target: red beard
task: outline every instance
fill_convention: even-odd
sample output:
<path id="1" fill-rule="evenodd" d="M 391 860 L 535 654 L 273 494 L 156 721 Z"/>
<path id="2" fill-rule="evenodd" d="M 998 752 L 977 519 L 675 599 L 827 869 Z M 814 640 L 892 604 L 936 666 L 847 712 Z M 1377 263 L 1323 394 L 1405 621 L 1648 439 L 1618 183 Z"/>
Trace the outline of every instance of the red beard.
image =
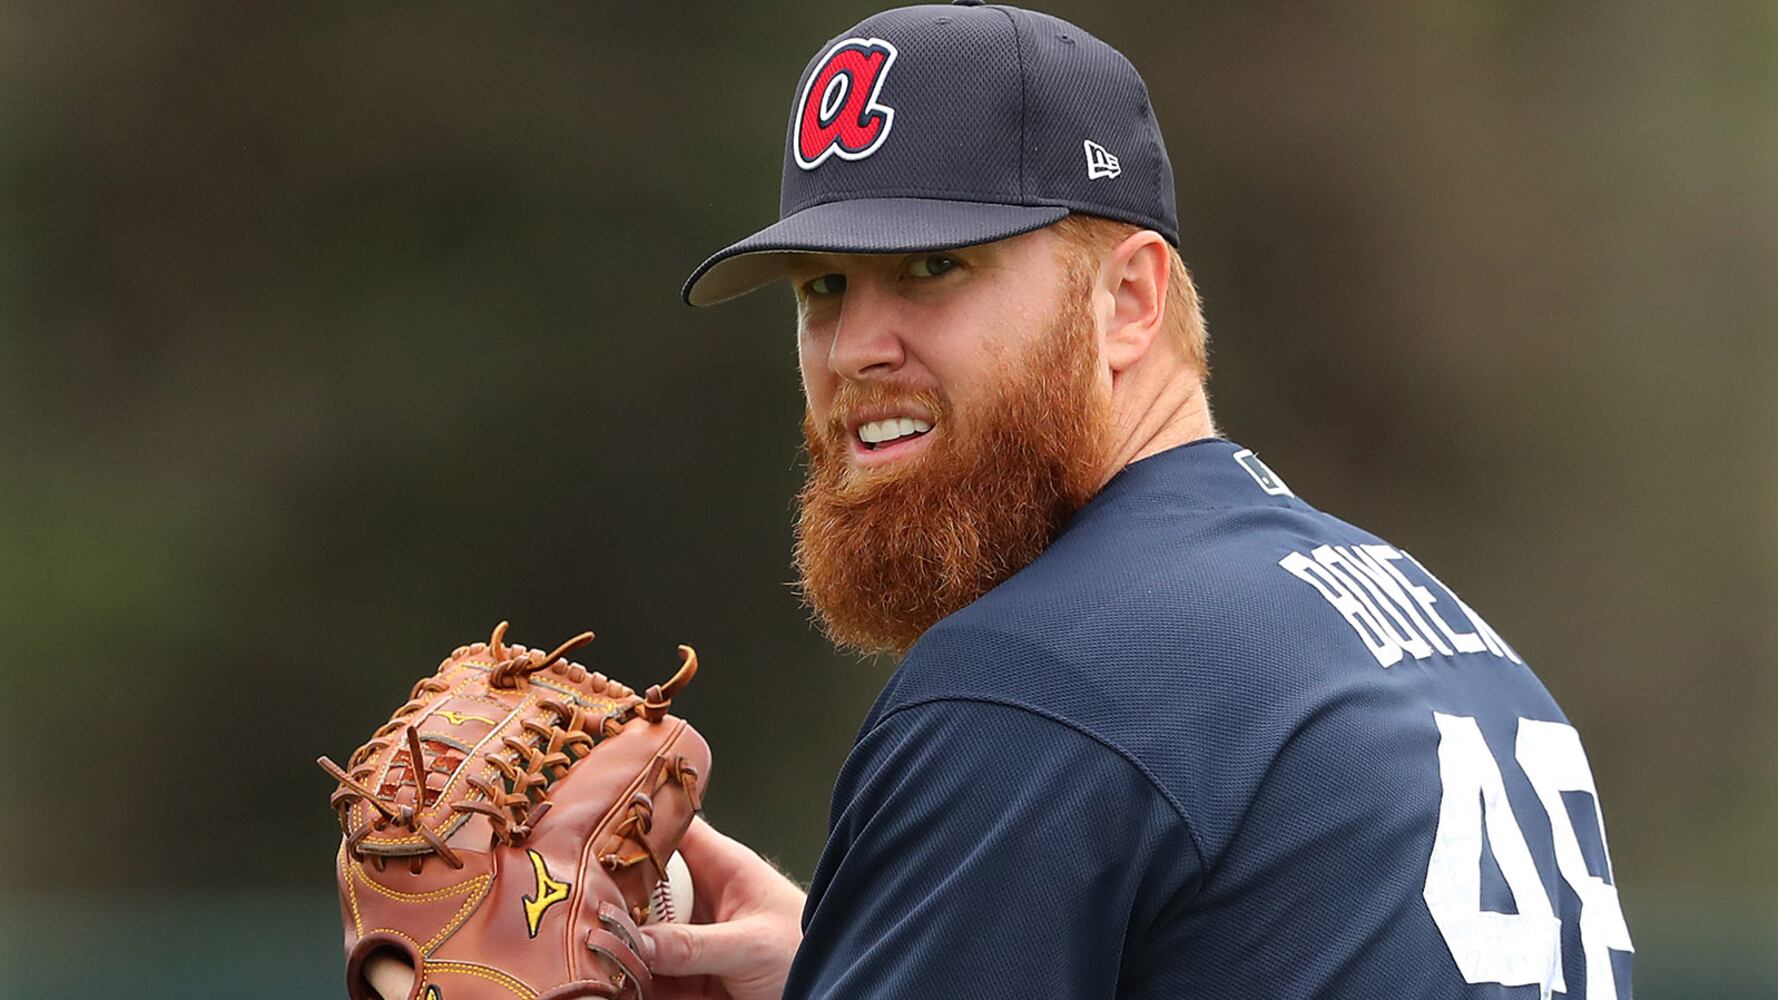
<path id="1" fill-rule="evenodd" d="M 959 414 L 936 393 L 882 382 L 842 381 L 824 426 L 807 414 L 803 427 L 809 458 L 807 479 L 800 496 L 795 552 L 802 594 L 834 644 L 862 652 L 903 654 L 937 621 L 974 601 L 1036 558 L 1102 484 L 1110 437 L 1109 402 L 1097 381 L 1097 344 L 1084 281 L 1076 279 L 1055 322 L 1027 355 L 1006 364 L 993 397 Z M 933 437 L 923 452 L 881 469 L 853 468 L 846 417 L 862 406 L 916 400 L 935 417 Z"/>

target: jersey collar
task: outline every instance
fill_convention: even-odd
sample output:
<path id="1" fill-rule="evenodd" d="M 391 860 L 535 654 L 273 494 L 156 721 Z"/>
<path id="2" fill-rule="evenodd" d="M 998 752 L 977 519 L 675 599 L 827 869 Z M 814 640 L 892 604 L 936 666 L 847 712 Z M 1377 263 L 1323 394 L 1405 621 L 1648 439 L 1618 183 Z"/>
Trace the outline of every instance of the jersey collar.
<path id="1" fill-rule="evenodd" d="M 1224 438 L 1206 438 L 1170 448 L 1127 465 L 1114 476 L 1087 507 L 1086 511 L 1131 499 L 1161 496 L 1172 502 L 1197 507 L 1302 506 L 1285 481 L 1250 449 Z"/>

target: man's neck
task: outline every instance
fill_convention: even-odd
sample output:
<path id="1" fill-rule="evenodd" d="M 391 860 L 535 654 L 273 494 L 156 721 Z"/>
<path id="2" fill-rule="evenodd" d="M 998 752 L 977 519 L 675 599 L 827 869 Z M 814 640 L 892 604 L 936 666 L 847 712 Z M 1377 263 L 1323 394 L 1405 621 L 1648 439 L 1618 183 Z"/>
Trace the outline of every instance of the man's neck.
<path id="1" fill-rule="evenodd" d="M 1168 383 L 1152 396 L 1150 402 L 1127 425 L 1104 473 L 1101 486 L 1127 465 L 1182 444 L 1214 436 L 1218 433 L 1211 417 L 1201 377 L 1191 370 L 1179 369 Z"/>

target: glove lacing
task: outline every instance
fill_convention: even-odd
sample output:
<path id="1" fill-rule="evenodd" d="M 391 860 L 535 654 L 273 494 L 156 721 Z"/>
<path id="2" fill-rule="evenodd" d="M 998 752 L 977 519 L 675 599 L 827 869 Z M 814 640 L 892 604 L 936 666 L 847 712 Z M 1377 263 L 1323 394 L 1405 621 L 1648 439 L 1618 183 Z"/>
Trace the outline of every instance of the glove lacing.
<path id="1" fill-rule="evenodd" d="M 615 735 L 629 719 L 638 716 L 655 723 L 665 716 L 673 698 L 697 672 L 697 657 L 692 647 L 680 645 L 681 666 L 668 683 L 649 687 L 643 699 L 602 713 L 552 697 L 538 700 L 538 707 L 556 717 L 553 725 L 523 719 L 520 734 L 503 737 L 501 749 L 484 757 L 502 779 L 497 783 L 472 774 L 465 781 L 479 797 L 451 803 L 450 812 L 486 816 L 496 839 L 508 846 L 523 842 L 551 805 L 544 797 L 549 786 L 566 775 L 572 765 L 589 754 L 600 739 Z M 418 818 L 440 793 L 426 787 L 425 776 L 433 770 L 453 771 L 462 761 L 454 760 L 440 768 L 442 753 L 428 762 L 412 717 L 450 686 L 436 675 L 417 681 L 408 701 L 349 758 L 348 771 L 324 756 L 316 762 L 340 784 L 329 800 L 338 813 L 351 855 L 361 863 L 367 857 L 358 845 L 372 833 L 397 825 L 418 835 L 454 870 L 465 864 L 437 832 Z M 652 823 L 652 796 L 667 779 L 677 782 L 690 799 L 694 811 L 702 807 L 696 790 L 697 772 L 682 755 L 660 755 L 651 769 L 648 791 L 636 791 L 613 833 L 640 843 L 644 852 L 623 857 L 611 851 L 599 859 L 608 870 L 617 870 L 647 859 L 664 880 L 665 865 L 645 836 Z M 487 645 L 490 656 L 498 661 L 489 673 L 489 686 L 515 690 L 545 668 L 579 685 L 590 677 L 585 668 L 562 659 L 568 653 L 593 640 L 593 632 L 581 632 L 541 657 L 535 651 L 509 657 L 503 641 L 508 622 L 497 624 Z M 413 805 L 383 797 L 368 787 L 380 755 L 399 734 L 407 741 L 407 779 L 415 788 Z M 361 801 L 380 814 L 354 831 L 350 827 L 350 810 Z M 421 872 L 427 854 L 413 854 L 408 861 L 413 872 Z M 370 859 L 381 871 L 386 856 L 371 853 Z M 613 683 L 594 673 L 595 681 Z"/>

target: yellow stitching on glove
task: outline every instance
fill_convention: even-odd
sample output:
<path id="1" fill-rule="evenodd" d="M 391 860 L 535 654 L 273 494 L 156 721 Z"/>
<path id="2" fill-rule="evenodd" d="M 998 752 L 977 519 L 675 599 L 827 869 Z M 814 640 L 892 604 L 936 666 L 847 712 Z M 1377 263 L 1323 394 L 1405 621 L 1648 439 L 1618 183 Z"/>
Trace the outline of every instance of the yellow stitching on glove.
<path id="1" fill-rule="evenodd" d="M 536 1000 L 538 992 L 512 976 L 498 970 L 465 962 L 455 961 L 446 962 L 427 962 L 427 972 L 451 973 L 472 976 L 494 982 L 508 989 L 524 1000 Z"/>

